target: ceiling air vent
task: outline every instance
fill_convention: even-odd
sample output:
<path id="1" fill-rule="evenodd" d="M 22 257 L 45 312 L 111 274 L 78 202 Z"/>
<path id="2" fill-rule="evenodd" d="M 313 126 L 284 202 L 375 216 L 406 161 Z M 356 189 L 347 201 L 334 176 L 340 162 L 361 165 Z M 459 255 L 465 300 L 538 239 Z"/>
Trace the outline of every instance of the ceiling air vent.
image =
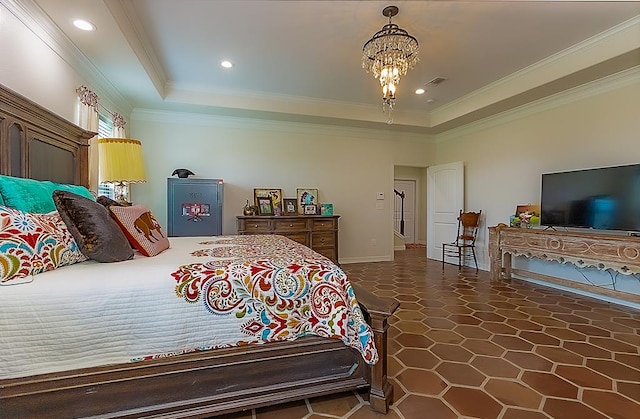
<path id="1" fill-rule="evenodd" d="M 433 85 L 436 86 L 442 83 L 448 79 L 441 77 L 436 77 L 425 84 L 429 85 Z"/>

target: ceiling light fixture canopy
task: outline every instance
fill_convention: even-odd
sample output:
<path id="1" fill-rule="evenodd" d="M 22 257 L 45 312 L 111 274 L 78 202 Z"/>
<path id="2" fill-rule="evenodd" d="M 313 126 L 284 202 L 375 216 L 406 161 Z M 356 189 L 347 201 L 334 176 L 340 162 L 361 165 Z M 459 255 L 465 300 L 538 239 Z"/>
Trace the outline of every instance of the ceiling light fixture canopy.
<path id="1" fill-rule="evenodd" d="M 383 16 L 388 17 L 388 24 L 384 25 L 381 30 L 375 33 L 363 46 L 362 66 L 368 73 L 372 73 L 375 78 L 379 79 L 383 94 L 383 111 L 388 115 L 387 123 L 394 123 L 391 115 L 396 99 L 396 89 L 400 81 L 400 77 L 406 75 L 407 71 L 415 66 L 418 60 L 419 45 L 417 39 L 395 24 L 391 23 L 391 18 L 399 13 L 398 6 L 386 6 L 382 12 Z"/>

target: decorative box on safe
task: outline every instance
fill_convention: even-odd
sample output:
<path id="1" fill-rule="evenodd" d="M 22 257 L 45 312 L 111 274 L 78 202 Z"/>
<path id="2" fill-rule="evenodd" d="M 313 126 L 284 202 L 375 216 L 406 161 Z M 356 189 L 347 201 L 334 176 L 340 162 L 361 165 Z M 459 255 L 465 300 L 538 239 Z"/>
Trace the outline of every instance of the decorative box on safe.
<path id="1" fill-rule="evenodd" d="M 222 218 L 223 184 L 222 179 L 176 178 L 168 178 L 167 188 L 168 196 L 168 236 L 209 236 L 222 234 Z"/>

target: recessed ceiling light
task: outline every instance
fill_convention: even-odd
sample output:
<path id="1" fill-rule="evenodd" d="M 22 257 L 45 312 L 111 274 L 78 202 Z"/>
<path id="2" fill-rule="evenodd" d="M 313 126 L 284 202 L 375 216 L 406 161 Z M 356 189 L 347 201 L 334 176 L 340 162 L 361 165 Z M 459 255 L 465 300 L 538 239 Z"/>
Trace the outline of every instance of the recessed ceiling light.
<path id="1" fill-rule="evenodd" d="M 221 62 L 220 65 L 225 68 L 231 68 L 233 67 L 233 63 L 227 60 L 225 60 Z"/>
<path id="2" fill-rule="evenodd" d="M 420 88 L 416 90 L 415 93 L 416 94 L 420 95 L 425 93 L 425 89 L 421 88 Z"/>
<path id="3" fill-rule="evenodd" d="M 95 25 L 94 25 L 88 21 L 81 19 L 74 19 L 73 22 L 74 26 L 78 28 L 79 29 L 86 31 L 95 31 L 96 29 Z"/>

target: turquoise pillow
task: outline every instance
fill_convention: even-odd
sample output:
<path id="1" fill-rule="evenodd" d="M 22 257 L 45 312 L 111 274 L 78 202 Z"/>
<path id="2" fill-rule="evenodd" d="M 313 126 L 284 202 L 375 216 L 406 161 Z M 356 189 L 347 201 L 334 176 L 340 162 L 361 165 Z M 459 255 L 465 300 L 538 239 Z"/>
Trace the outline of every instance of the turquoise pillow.
<path id="1" fill-rule="evenodd" d="M 86 197 L 95 201 L 95 199 L 89 190 L 83 186 L 65 184 L 61 184 L 49 181 L 40 181 L 29 179 L 0 175 L 0 198 L 4 206 L 10 207 L 24 212 L 33 213 L 47 213 L 56 210 L 56 207 L 52 197 L 53 190 L 62 190 L 70 192 Z"/>

